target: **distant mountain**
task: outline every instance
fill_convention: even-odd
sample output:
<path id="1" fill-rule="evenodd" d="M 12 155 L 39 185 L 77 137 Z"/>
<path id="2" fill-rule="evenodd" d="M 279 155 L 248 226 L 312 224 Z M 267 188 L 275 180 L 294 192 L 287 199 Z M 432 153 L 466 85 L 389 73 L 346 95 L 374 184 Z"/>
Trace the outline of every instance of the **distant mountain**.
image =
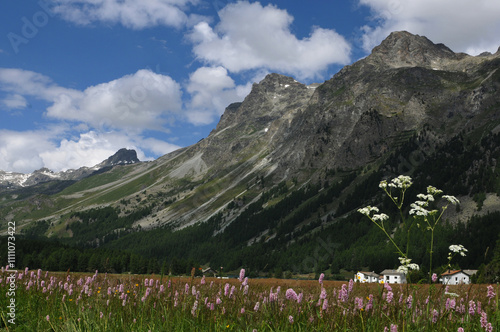
<path id="1" fill-rule="evenodd" d="M 119 151 L 102 162 L 92 167 L 82 167 L 76 170 L 70 170 L 58 172 L 54 172 L 46 168 L 42 168 L 31 173 L 27 174 L 12 172 L 7 172 L 0 170 L 0 193 L 2 189 L 13 189 L 32 186 L 45 182 L 56 181 L 72 181 L 79 180 L 94 173 L 95 172 L 108 167 L 119 165 L 126 165 L 140 162 L 138 158 L 135 150 L 120 149 Z"/>
<path id="2" fill-rule="evenodd" d="M 451 224 L 442 234 L 442 238 L 461 239 L 472 248 L 463 266 L 472 268 L 488 259 L 499 233 L 489 214 L 500 210 L 500 164 L 500 52 L 475 56 L 454 52 L 442 44 L 435 44 L 426 38 L 403 31 L 392 33 L 365 58 L 341 70 L 329 80 L 321 84 L 305 85 L 288 76 L 270 74 L 253 86 L 250 93 L 242 102 L 229 105 L 215 128 L 208 137 L 191 146 L 177 150 L 148 163 L 138 163 L 135 153 L 122 150 L 98 166 L 107 172 L 84 173 L 73 183 L 28 191 L 0 193 L 0 214 L 7 220 L 15 220 L 21 229 L 63 239 L 69 243 L 132 249 L 150 256 L 199 260 L 217 266 L 224 264 L 235 267 L 245 264 L 257 270 L 269 270 L 269 265 L 282 264 L 283 269 L 290 269 L 294 261 L 306 261 L 319 244 L 324 249 L 327 237 L 335 244 L 335 255 L 330 253 L 325 269 L 340 266 L 353 269 L 369 266 L 369 271 L 387 267 L 392 257 L 355 209 L 370 203 L 384 202 L 377 187 L 380 179 L 404 174 L 412 175 L 415 183 L 412 195 L 432 184 L 464 202 L 461 207 L 444 215 Z M 21 174 L 15 182 L 12 174 L 1 173 L 4 180 L 25 185 L 30 180 Z M 55 179 L 49 170 L 41 170 L 35 175 L 36 181 Z M 479 233 L 466 227 L 482 223 L 488 226 Z M 284 258 L 284 252 L 289 253 L 290 261 Z M 106 169 L 116 164 L 124 166 Z M 400 228 L 394 223 L 394 233 Z"/>

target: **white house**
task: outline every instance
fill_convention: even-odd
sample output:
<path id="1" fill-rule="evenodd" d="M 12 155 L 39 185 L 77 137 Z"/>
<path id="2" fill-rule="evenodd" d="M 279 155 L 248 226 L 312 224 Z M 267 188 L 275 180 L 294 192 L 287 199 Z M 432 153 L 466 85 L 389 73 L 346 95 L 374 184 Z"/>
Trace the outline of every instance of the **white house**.
<path id="1" fill-rule="evenodd" d="M 382 278 L 381 278 L 380 282 L 394 284 L 398 284 L 407 283 L 405 274 L 396 270 L 386 269 L 387 270 L 383 270 L 380 274 Z"/>
<path id="2" fill-rule="evenodd" d="M 368 272 L 358 271 L 354 276 L 354 280 L 355 282 L 366 283 L 378 283 L 379 281 L 379 276 L 377 273 L 373 272 Z"/>
<path id="3" fill-rule="evenodd" d="M 477 270 L 449 270 L 441 274 L 441 279 L 439 280 L 443 283 L 441 284 L 449 285 L 470 284 L 471 280 L 470 279 L 471 276 L 477 272 Z"/>

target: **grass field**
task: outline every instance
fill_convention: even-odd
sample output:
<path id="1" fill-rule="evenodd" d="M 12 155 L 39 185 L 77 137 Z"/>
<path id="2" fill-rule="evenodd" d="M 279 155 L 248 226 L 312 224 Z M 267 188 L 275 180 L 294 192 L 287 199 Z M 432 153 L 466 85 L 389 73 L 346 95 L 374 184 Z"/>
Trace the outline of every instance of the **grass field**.
<path id="1" fill-rule="evenodd" d="M 0 276 L 0 286 L 1 328 L 11 331 L 463 331 L 498 331 L 500 327 L 500 314 L 498 310 L 499 285 L 477 285 L 445 286 L 437 284 L 429 285 L 404 285 L 358 284 L 352 282 L 283 280 L 279 279 L 248 279 L 241 275 L 239 279 L 227 279 L 179 277 L 67 273 L 54 273 L 38 270 L 31 271 L 27 269 L 14 272 L 2 269 Z"/>

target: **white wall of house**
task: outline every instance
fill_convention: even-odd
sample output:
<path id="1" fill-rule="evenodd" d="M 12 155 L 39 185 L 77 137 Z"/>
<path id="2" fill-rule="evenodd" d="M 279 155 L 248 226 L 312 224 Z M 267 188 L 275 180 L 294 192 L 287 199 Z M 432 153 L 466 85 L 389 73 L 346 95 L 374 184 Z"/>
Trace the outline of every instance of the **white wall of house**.
<path id="1" fill-rule="evenodd" d="M 397 284 L 407 283 L 406 282 L 406 278 L 404 274 L 385 274 L 384 273 L 383 278 L 384 283 Z"/>
<path id="2" fill-rule="evenodd" d="M 356 282 L 365 283 L 377 283 L 379 280 L 378 275 L 376 276 L 372 275 L 368 275 L 362 272 L 358 272 L 354 275 L 354 279 Z"/>
<path id="3" fill-rule="evenodd" d="M 446 285 L 450 285 L 469 284 L 470 282 L 470 277 L 466 274 L 462 272 L 459 272 L 452 275 L 448 275 L 442 276 L 442 283 Z"/>

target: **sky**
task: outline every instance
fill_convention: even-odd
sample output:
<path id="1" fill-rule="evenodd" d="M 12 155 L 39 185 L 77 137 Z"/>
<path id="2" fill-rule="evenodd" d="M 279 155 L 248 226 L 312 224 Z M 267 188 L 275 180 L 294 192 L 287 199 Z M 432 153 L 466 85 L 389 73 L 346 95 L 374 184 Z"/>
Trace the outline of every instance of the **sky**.
<path id="1" fill-rule="evenodd" d="M 243 101 L 253 84 L 273 72 L 291 76 L 305 84 L 325 82 L 344 66 L 364 57 L 393 31 L 404 30 L 427 37 L 435 43 L 443 43 L 455 51 L 476 55 L 486 51 L 495 53 L 500 45 L 500 0 L 318 0 L 296 1 L 287 0 L 265 1 L 197 0 L 11 0 L 0 2 L 0 170 L 27 173 L 44 167 L 58 171 L 94 165 L 104 160 L 121 148 L 136 149 L 140 160 L 152 160 L 179 148 L 191 145 L 210 134 L 229 103 Z"/>

